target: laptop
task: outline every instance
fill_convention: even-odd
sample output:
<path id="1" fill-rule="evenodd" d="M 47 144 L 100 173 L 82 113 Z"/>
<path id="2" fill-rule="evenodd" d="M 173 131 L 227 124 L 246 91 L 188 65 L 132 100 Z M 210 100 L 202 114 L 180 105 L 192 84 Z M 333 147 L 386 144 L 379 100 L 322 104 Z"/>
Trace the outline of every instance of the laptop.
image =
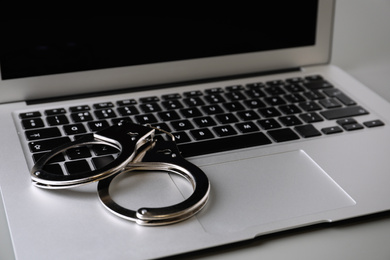
<path id="1" fill-rule="evenodd" d="M 157 259 L 252 239 L 267 234 L 316 224 L 333 222 L 389 210 L 390 134 L 390 104 L 340 69 L 329 63 L 334 1 L 320 0 L 288 3 L 283 6 L 263 5 L 261 17 L 242 19 L 213 18 L 199 19 L 140 17 L 64 21 L 60 20 L 9 21 L 5 27 L 6 39 L 1 53 L 0 140 L 3 145 L 0 151 L 0 187 L 16 259 Z M 151 124 L 172 132 L 183 156 L 204 171 L 211 184 L 209 201 L 199 213 L 187 220 L 171 225 L 152 227 L 141 226 L 112 214 L 98 201 L 97 182 L 69 189 L 53 190 L 34 187 L 29 172 L 38 158 L 60 144 L 111 125 L 124 118 L 138 124 Z M 161 207 L 182 201 L 192 193 L 192 187 L 178 175 L 159 172 L 144 172 L 118 176 L 109 188 L 114 201 L 130 210 L 146 206 Z M 60 154 L 49 166 L 60 174 L 72 174 L 97 168 L 101 162 L 114 159 L 119 151 L 105 147 L 90 147 Z"/>

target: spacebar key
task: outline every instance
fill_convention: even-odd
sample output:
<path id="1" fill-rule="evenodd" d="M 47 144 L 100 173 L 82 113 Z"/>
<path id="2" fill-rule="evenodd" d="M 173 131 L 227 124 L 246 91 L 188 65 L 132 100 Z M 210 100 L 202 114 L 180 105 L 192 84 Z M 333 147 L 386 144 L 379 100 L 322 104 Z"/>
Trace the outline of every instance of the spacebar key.
<path id="1" fill-rule="evenodd" d="M 348 107 L 336 109 L 329 110 L 321 112 L 320 112 L 325 118 L 329 120 L 347 117 L 350 117 L 364 115 L 368 114 L 369 112 L 363 108 L 359 106 L 354 106 L 352 107 Z"/>
<path id="2" fill-rule="evenodd" d="M 261 133 L 255 133 L 243 135 L 239 135 L 223 138 L 215 139 L 211 139 L 207 141 L 196 142 L 180 144 L 179 143 L 178 147 L 184 157 L 187 157 L 201 155 L 238 149 L 269 144 L 272 143 L 269 138 L 264 135 L 266 134 L 259 132 Z"/>

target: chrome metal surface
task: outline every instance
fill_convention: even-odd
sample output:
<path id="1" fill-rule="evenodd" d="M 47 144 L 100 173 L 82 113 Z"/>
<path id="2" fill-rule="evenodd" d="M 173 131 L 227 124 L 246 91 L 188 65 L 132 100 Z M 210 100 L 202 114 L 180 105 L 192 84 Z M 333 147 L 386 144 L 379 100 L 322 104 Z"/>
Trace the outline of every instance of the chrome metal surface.
<path id="1" fill-rule="evenodd" d="M 106 178 L 98 183 L 98 191 L 100 200 L 107 209 L 118 216 L 136 222 L 137 224 L 151 226 L 172 224 L 190 218 L 202 209 L 208 200 L 210 189 L 210 184 L 208 178 L 201 169 L 184 159 L 180 154 L 174 141 L 156 141 L 146 148 L 147 152 L 142 152 L 130 163 L 126 167 L 120 174 L 131 174 L 132 171 L 164 171 L 180 175 L 190 182 L 194 190 L 190 197 L 179 203 L 168 207 L 155 208 L 141 207 L 135 211 L 121 206 L 114 202 L 109 193 L 109 188 L 111 183 L 117 175 Z"/>
<path id="2" fill-rule="evenodd" d="M 202 170 L 182 157 L 176 145 L 174 136 L 163 130 L 149 126 L 142 126 L 130 123 L 122 123 L 84 137 L 59 147 L 44 155 L 34 166 L 31 171 L 32 184 L 38 187 L 48 189 L 63 189 L 87 184 L 99 180 L 98 187 L 99 199 L 106 208 L 113 213 L 123 218 L 134 221 L 138 224 L 151 226 L 172 224 L 189 218 L 201 210 L 209 199 L 210 185 L 208 178 Z M 109 193 L 109 188 L 113 179 L 120 174 L 130 174 L 135 171 L 160 171 L 172 173 L 179 175 L 186 179 L 193 186 L 193 193 L 185 200 L 171 206 L 156 208 L 142 207 L 134 211 L 123 207 L 114 202 Z M 72 148 L 97 144 L 102 144 L 117 148 L 120 152 L 116 159 L 102 168 L 87 172 L 69 175 L 59 175 L 45 171 L 45 166 L 51 158 Z M 167 141 L 154 139 L 155 130 L 161 131 L 171 138 Z"/>
<path id="3" fill-rule="evenodd" d="M 129 123 L 125 123 L 113 126 L 105 129 L 94 134 L 88 135 L 72 142 L 63 145 L 46 154 L 35 164 L 30 173 L 34 185 L 41 188 L 54 189 L 62 189 L 81 185 L 100 180 L 120 171 L 132 160 L 136 153 L 138 148 L 150 140 L 154 133 L 154 129 Z M 111 146 L 117 148 L 120 152 L 118 156 L 115 160 L 103 167 L 92 171 L 69 175 L 60 175 L 48 172 L 44 167 L 50 159 L 58 154 L 66 151 L 72 148 L 94 144 L 101 144 Z"/>

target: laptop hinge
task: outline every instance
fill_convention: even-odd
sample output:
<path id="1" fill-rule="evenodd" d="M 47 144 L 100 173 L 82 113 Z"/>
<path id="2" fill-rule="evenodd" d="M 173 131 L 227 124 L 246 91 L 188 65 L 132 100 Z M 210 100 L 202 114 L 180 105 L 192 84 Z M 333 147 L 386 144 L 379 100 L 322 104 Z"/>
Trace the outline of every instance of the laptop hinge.
<path id="1" fill-rule="evenodd" d="M 32 105 L 63 101 L 79 99 L 111 95 L 128 93 L 158 89 L 185 86 L 206 83 L 210 83 L 220 81 L 252 77 L 261 76 L 284 73 L 301 71 L 301 68 L 297 67 L 296 68 L 292 68 L 276 70 L 251 73 L 246 74 L 232 75 L 220 77 L 211 78 L 194 80 L 188 81 L 177 82 L 165 84 L 135 87 L 115 90 L 88 93 L 86 94 L 70 95 L 58 97 L 38 99 L 28 100 L 26 102 L 27 105 Z"/>

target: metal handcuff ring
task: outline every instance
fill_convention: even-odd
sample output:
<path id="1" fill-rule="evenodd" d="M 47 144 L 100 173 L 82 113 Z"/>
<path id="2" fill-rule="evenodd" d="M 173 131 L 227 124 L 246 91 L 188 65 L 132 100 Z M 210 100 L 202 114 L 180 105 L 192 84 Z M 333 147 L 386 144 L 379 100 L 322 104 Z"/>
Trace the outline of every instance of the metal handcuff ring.
<path id="1" fill-rule="evenodd" d="M 129 163 L 121 173 L 128 173 L 134 171 L 164 171 L 174 173 L 183 177 L 190 182 L 194 190 L 190 197 L 179 203 L 171 206 L 158 208 L 149 208 L 143 207 L 135 211 L 123 207 L 114 202 L 109 194 L 109 188 L 110 184 L 117 175 L 112 176 L 99 181 L 98 188 L 99 197 L 102 203 L 113 213 L 123 218 L 134 221 L 141 225 L 162 225 L 175 223 L 186 219 L 192 216 L 202 209 L 207 202 L 210 190 L 210 184 L 208 179 L 201 169 L 186 160 L 181 156 L 174 140 L 174 136 L 164 131 L 173 138 L 169 141 L 163 141 L 155 139 Z"/>
<path id="2" fill-rule="evenodd" d="M 31 176 L 35 186 L 43 188 L 56 189 L 73 187 L 99 180 L 98 189 L 99 199 L 107 209 L 118 216 L 135 222 L 140 225 L 156 226 L 175 223 L 189 218 L 201 210 L 205 205 L 208 199 L 210 191 L 210 182 L 202 170 L 182 157 L 176 145 L 173 135 L 167 132 L 163 131 L 172 138 L 168 141 L 159 140 L 154 138 L 154 131 L 160 129 L 128 123 L 123 123 L 108 128 L 86 137 L 60 147 L 43 156 L 32 169 Z M 134 171 L 164 171 L 180 175 L 190 182 L 193 188 L 193 193 L 185 200 L 172 206 L 157 208 L 149 208 L 143 207 L 135 211 L 123 207 L 114 202 L 109 193 L 109 187 L 113 179 L 120 174 L 130 173 Z M 86 173 L 75 175 L 57 175 L 46 172 L 43 168 L 52 157 L 68 149 L 90 144 L 102 144 L 115 147 L 120 150 L 118 157 L 112 162 L 100 169 Z"/>

